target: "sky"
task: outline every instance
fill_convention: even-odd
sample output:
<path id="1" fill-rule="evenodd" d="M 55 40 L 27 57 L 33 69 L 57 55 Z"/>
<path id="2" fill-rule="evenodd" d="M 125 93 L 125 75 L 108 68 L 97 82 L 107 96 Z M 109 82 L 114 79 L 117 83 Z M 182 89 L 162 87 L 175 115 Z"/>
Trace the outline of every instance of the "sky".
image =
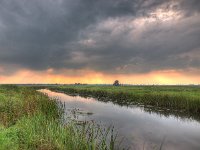
<path id="1" fill-rule="evenodd" d="M 97 0 L 0 0 L 0 83 L 90 83 L 94 84 L 113 83 L 117 78 L 121 83 L 130 84 L 200 84 L 200 0 Z"/>

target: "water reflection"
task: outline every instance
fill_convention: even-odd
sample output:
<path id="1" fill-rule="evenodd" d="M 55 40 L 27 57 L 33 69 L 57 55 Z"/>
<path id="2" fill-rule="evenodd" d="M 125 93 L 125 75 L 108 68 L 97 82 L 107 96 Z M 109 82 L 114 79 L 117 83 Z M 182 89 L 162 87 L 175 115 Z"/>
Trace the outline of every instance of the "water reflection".
<path id="1" fill-rule="evenodd" d="M 118 132 L 119 136 L 124 138 L 124 146 L 127 145 L 132 149 L 144 149 L 148 150 L 153 149 L 158 149 L 164 138 L 164 143 L 162 149 L 167 150 L 191 150 L 189 149 L 200 150 L 200 122 L 184 117 L 183 119 L 179 114 L 178 116 L 169 114 L 161 115 L 166 113 L 164 112 L 154 111 L 153 109 L 135 106 L 134 105 L 130 107 L 117 105 L 110 102 L 104 102 L 98 101 L 92 98 L 85 98 L 78 96 L 70 96 L 62 93 L 52 92 L 48 90 L 39 90 L 47 94 L 51 97 L 55 97 L 65 103 L 66 109 L 67 114 L 73 113 L 73 109 L 74 110 L 79 113 L 74 113 L 76 119 L 81 121 L 90 120 L 94 120 L 98 123 L 103 124 L 107 126 L 114 125 Z"/>

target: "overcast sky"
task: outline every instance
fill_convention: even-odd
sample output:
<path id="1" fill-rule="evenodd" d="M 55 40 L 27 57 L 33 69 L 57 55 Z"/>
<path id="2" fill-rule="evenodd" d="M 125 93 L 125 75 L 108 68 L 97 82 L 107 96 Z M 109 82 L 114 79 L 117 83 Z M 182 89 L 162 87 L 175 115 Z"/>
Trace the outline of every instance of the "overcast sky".
<path id="1" fill-rule="evenodd" d="M 200 0 L 30 0 L 0 0 L 0 83 L 6 82 L 11 79 L 15 82 L 15 78 L 24 71 L 29 72 L 29 76 L 34 74 L 39 76 L 39 74 L 55 76 L 70 77 L 74 76 L 79 81 L 78 75 L 85 76 L 89 72 L 92 74 L 96 73 L 106 76 L 131 76 L 148 75 L 152 73 L 164 72 L 177 74 L 177 73 L 187 78 L 189 84 L 190 79 L 195 82 L 200 81 L 200 77 L 196 77 L 200 72 Z M 30 82 L 31 80 L 23 76 L 23 82 L 25 82 L 25 78 Z M 16 82 L 22 81 L 21 79 Z"/>

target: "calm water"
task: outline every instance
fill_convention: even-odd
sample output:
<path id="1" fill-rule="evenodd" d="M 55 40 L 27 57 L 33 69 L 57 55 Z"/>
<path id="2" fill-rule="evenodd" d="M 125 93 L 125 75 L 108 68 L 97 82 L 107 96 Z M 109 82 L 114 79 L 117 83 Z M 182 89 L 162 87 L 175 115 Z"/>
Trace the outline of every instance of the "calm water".
<path id="1" fill-rule="evenodd" d="M 146 112 L 140 107 L 131 107 L 123 106 L 116 105 L 110 102 L 108 103 L 98 101 L 93 98 L 85 98 L 78 96 L 71 96 L 61 93 L 54 92 L 47 90 L 39 90 L 42 92 L 47 94 L 51 97 L 57 98 L 65 104 L 66 108 L 66 113 L 70 115 L 73 110 L 77 110 L 76 119 L 85 121 L 86 120 L 88 121 L 93 120 L 98 123 L 102 125 L 107 126 L 113 125 L 119 134 L 119 138 L 123 138 L 123 146 L 127 147 L 127 146 L 131 149 L 139 150 L 144 148 L 146 150 L 158 149 L 159 145 L 164 141 L 162 149 L 167 150 L 200 150 L 200 123 L 194 120 L 177 118 L 173 116 L 166 117 L 155 113 L 151 113 Z"/>

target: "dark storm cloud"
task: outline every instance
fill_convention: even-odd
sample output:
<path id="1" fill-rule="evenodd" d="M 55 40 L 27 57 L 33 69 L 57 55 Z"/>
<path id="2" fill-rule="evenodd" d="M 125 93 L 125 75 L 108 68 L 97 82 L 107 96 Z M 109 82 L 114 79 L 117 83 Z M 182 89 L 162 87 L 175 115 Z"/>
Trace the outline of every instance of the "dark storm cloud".
<path id="1" fill-rule="evenodd" d="M 82 69 L 87 68 L 99 71 L 115 73 L 123 73 L 146 72 L 165 69 L 175 69 L 200 68 L 199 57 L 196 56 L 200 50 L 200 46 L 199 42 L 200 36 L 200 25 L 199 14 L 200 4 L 199 0 L 171 0 L 167 1 L 145 0 L 64 0 L 36 0 L 32 1 L 24 0 L 2 0 L 0 3 L 0 64 L 7 68 L 14 65 L 16 69 L 9 68 L 14 71 L 21 68 L 26 68 L 36 70 L 45 70 L 49 68 L 58 69 L 64 68 L 69 69 Z M 159 9 L 164 10 L 159 13 Z M 175 16 L 172 15 L 175 11 Z"/>

